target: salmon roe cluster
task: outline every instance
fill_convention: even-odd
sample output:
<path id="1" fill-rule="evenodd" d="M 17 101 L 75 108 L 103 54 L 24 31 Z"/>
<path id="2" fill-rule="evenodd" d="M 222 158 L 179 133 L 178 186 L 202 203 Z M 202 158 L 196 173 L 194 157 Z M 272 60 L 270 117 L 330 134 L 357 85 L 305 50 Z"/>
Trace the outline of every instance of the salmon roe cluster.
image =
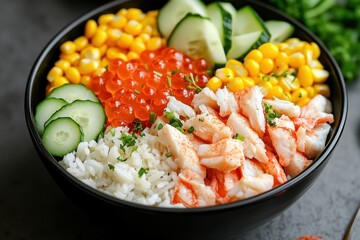
<path id="1" fill-rule="evenodd" d="M 120 59 L 115 59 L 109 62 L 108 70 L 101 75 L 93 77 L 91 83 L 90 87 L 101 101 L 105 109 L 108 121 L 107 124 L 114 127 L 119 126 L 127 126 L 132 127 L 135 120 L 141 121 L 143 126 L 150 126 L 150 115 L 162 115 L 168 101 L 168 96 L 172 96 L 186 104 L 190 105 L 196 91 L 204 87 L 210 77 L 208 62 L 204 58 L 192 59 L 183 53 L 172 48 L 163 48 L 158 50 L 146 50 L 140 54 L 140 58 L 127 61 Z"/>

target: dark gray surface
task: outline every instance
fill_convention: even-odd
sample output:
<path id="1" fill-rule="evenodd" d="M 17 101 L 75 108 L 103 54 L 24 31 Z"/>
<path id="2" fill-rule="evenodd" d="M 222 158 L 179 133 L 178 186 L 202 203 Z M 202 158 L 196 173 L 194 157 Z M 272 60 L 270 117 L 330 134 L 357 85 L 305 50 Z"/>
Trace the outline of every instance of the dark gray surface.
<path id="1" fill-rule="evenodd" d="M 101 5 L 105 1 L 56 0 L 48 1 L 4 0 L 0 8 L 0 131 L 1 136 L 0 153 L 0 239 L 101 239 L 102 232 L 114 231 L 96 223 L 100 220 L 89 218 L 69 200 L 57 186 L 42 164 L 33 146 L 25 124 L 23 105 L 25 87 L 28 75 L 35 60 L 42 49 L 59 30 L 71 21 L 97 6 Z M 360 157 L 359 145 L 360 125 L 360 111 L 359 107 L 360 97 L 360 80 L 354 85 L 348 86 L 349 98 L 349 112 L 346 127 L 342 137 L 334 152 L 331 160 L 316 182 L 294 205 L 267 224 L 239 237 L 238 239 L 294 239 L 305 234 L 310 234 L 320 236 L 324 239 L 341 239 L 347 225 L 360 199 Z"/>

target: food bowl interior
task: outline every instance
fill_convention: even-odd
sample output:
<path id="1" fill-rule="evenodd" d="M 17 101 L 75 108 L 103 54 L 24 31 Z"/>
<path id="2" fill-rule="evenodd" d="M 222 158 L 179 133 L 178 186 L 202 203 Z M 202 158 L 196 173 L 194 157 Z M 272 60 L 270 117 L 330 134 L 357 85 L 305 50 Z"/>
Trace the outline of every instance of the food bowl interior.
<path id="1" fill-rule="evenodd" d="M 129 212 L 132 216 L 134 209 L 139 214 L 144 213 L 153 217 L 162 214 L 186 214 L 178 219 L 184 220 L 187 214 L 208 216 L 210 213 L 217 217 L 222 217 L 223 214 L 234 214 L 238 211 L 242 214 L 248 214 L 248 226 L 255 226 L 259 216 L 263 221 L 258 221 L 260 223 L 276 215 L 289 206 L 311 185 L 326 164 L 332 151 L 341 135 L 345 122 L 347 110 L 347 99 L 344 81 L 339 68 L 322 43 L 310 32 L 299 23 L 290 17 L 259 1 L 232 1 L 233 5 L 237 9 L 245 5 L 251 5 L 263 19 L 275 19 L 288 21 L 297 27 L 293 36 L 310 42 L 314 41 L 318 43 L 321 49 L 320 61 L 330 73 L 330 77 L 328 81 L 331 91 L 330 99 L 333 105 L 333 113 L 335 121 L 332 125 L 332 129 L 328 137 L 327 145 L 323 152 L 309 168 L 293 179 L 278 187 L 258 196 L 241 201 L 218 206 L 193 209 L 182 209 L 151 207 L 128 202 L 114 198 L 91 188 L 75 178 L 59 165 L 56 159 L 49 155 L 41 143 L 41 138 L 37 132 L 34 120 L 35 107 L 45 97 L 46 77 L 47 73 L 60 55 L 59 45 L 67 40 L 72 40 L 82 34 L 87 19 L 97 19 L 101 14 L 115 12 L 121 8 L 136 7 L 146 11 L 160 8 L 167 1 L 163 0 L 154 1 L 140 0 L 134 1 L 117 1 L 111 2 L 81 17 L 64 28 L 53 38 L 40 55 L 35 63 L 30 75 L 26 91 L 25 105 L 26 119 L 31 136 L 44 164 L 62 189 L 75 201 L 81 202 L 88 201 L 92 203 L 87 207 L 115 209 L 121 207 L 123 213 Z M 239 224 L 238 230 L 245 229 L 246 222 L 242 224 L 236 219 L 234 224 L 229 224 L 228 229 L 235 224 Z M 273 208 L 270 210 L 263 210 L 267 208 Z"/>

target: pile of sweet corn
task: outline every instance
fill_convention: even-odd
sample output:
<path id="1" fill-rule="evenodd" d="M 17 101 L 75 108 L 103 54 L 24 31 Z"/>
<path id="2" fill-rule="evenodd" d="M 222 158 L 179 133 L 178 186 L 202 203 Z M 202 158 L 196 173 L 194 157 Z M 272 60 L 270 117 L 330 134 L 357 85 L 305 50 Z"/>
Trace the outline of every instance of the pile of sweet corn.
<path id="1" fill-rule="evenodd" d="M 60 45 L 60 58 L 50 70 L 47 76 L 48 83 L 47 94 L 53 89 L 67 83 L 81 83 L 87 86 L 91 82 L 91 75 L 104 72 L 110 60 L 117 58 L 125 60 L 138 59 L 140 54 L 145 50 L 155 50 L 165 45 L 165 40 L 160 37 L 157 28 L 157 15 L 158 11 L 151 11 L 144 13 L 139 9 L 136 8 L 120 9 L 116 14 L 109 13 L 100 16 L 97 21 L 91 19 L 85 24 L 84 35 L 77 38 L 72 41 L 66 41 Z"/>
<path id="2" fill-rule="evenodd" d="M 320 50 L 319 46 L 313 42 L 309 43 L 295 38 L 291 38 L 279 44 L 269 43 L 263 43 L 260 47 L 249 52 L 245 57 L 243 62 L 232 59 L 228 60 L 224 68 L 217 69 L 214 76 L 208 81 L 206 86 L 215 91 L 220 88 L 225 86 L 231 91 L 236 92 L 249 87 L 256 85 L 260 86 L 262 92 L 267 99 L 277 98 L 290 101 L 300 106 L 304 105 L 317 94 L 321 94 L 327 97 L 330 97 L 330 90 L 328 85 L 324 83 L 329 76 L 328 71 L 324 70 L 323 65 L 319 62 Z"/>

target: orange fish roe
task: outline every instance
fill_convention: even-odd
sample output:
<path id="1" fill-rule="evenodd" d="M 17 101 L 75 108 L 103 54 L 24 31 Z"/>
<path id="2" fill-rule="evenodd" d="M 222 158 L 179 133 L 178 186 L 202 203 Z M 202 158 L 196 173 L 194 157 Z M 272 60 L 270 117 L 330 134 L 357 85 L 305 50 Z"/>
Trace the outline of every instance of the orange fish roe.
<path id="1" fill-rule="evenodd" d="M 208 64 L 205 59 L 192 59 L 181 52 L 171 48 L 164 48 L 157 50 L 146 50 L 142 52 L 139 59 L 134 59 L 127 62 L 121 59 L 115 59 L 109 62 L 108 70 L 99 76 L 93 76 L 90 87 L 101 101 L 104 106 L 108 121 L 107 125 L 115 126 L 127 126 L 131 127 L 135 120 L 140 120 L 143 126 L 150 126 L 150 114 L 161 115 L 168 102 L 167 97 L 172 96 L 186 104 L 190 105 L 196 91 L 201 90 L 206 84 L 210 77 Z"/>

